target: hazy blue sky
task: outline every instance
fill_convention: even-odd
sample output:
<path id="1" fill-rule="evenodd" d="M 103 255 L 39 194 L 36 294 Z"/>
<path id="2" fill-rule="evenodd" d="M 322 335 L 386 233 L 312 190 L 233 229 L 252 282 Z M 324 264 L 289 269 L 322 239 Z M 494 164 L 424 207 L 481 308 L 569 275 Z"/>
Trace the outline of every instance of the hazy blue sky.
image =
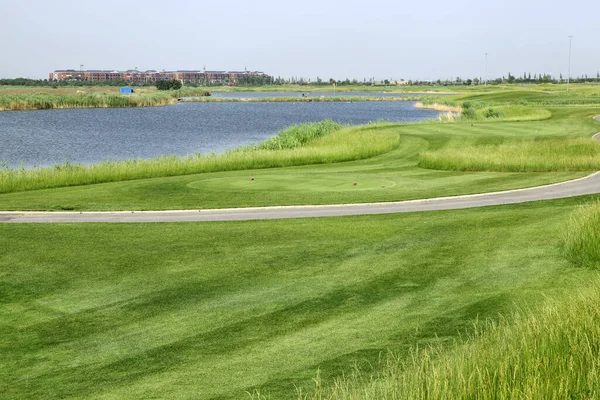
<path id="1" fill-rule="evenodd" d="M 0 0 L 2 51 L 0 57 L 0 77 L 18 77 L 47 78 L 49 72 L 56 69 L 78 68 L 82 62 L 86 69 L 186 69 L 239 70 L 245 67 L 284 77 L 327 78 L 428 79 L 483 76 L 485 68 L 484 52 L 488 52 L 488 76 L 521 75 L 525 72 L 567 75 L 569 35 L 573 35 L 572 50 L 572 76 L 584 74 L 595 75 L 600 68 L 600 1 L 508 0 L 484 1 L 404 1 L 306 0 L 299 2 L 264 0 L 195 1 L 189 0 L 97 0 L 93 1 L 37 0 Z"/>

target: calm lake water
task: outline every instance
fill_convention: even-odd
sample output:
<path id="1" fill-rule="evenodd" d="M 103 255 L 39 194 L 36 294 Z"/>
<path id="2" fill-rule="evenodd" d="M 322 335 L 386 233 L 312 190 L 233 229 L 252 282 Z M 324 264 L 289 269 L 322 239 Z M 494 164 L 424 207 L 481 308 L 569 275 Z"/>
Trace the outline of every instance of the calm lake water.
<path id="1" fill-rule="evenodd" d="M 196 153 L 207 154 L 259 142 L 274 135 L 280 130 L 294 124 L 332 119 L 343 123 L 362 124 L 377 120 L 400 121 L 406 122 L 437 118 L 438 112 L 414 108 L 414 102 L 366 102 L 344 103 L 305 102 L 295 103 L 254 103 L 232 102 L 228 103 L 179 103 L 173 106 L 161 107 L 118 109 L 81 109 L 36 111 L 0 112 L 0 162 L 13 167 L 46 166 L 68 162 L 85 164 L 111 160 L 119 160 L 156 157 L 162 155 L 173 155 L 182 156 Z"/>

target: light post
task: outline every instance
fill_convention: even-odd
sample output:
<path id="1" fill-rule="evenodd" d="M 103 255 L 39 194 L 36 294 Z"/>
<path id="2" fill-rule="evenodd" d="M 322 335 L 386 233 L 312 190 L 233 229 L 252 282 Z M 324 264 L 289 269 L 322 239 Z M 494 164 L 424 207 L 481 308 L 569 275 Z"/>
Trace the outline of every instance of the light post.
<path id="1" fill-rule="evenodd" d="M 487 85 L 487 72 L 488 58 L 488 54 L 486 51 L 485 56 L 485 66 L 484 83 L 485 88 Z"/>
<path id="2" fill-rule="evenodd" d="M 569 38 L 569 58 L 568 67 L 567 86 L 567 93 L 569 90 L 570 81 L 571 67 L 571 45 L 573 36 L 570 35 Z"/>

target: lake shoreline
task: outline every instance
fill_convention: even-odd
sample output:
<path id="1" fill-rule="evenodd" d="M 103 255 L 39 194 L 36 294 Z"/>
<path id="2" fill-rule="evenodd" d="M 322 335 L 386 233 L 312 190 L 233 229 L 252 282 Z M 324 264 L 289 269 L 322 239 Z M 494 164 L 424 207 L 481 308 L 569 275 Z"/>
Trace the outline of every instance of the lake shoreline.
<path id="1" fill-rule="evenodd" d="M 419 96 L 398 97 L 388 96 L 379 97 L 361 96 L 326 96 L 312 97 L 308 96 L 302 97 L 246 97 L 242 98 L 230 97 L 220 97 L 203 96 L 199 97 L 173 97 L 151 102 L 135 99 L 134 97 L 126 98 L 118 104 L 116 104 L 104 101 L 92 104 L 83 104 L 75 102 L 69 103 L 55 102 L 50 99 L 50 102 L 26 104 L 19 102 L 19 104 L 12 107 L 4 107 L 0 106 L 0 112 L 15 111 L 67 110 L 72 109 L 142 108 L 171 106 L 180 103 L 191 103 L 195 102 L 204 103 L 252 102 L 255 103 L 281 103 L 286 102 L 290 103 L 309 102 L 338 102 L 343 103 L 366 102 L 388 102 L 411 101 L 419 101 L 423 98 Z"/>
<path id="2" fill-rule="evenodd" d="M 149 159 L 166 155 L 184 156 L 198 152 L 203 154 L 218 153 L 243 145 L 258 143 L 274 135 L 279 131 L 293 125 L 332 119 L 343 124 L 359 125 L 379 120 L 406 122 L 434 119 L 439 115 L 435 112 L 415 109 L 412 102 L 379 102 L 324 102 L 316 104 L 305 102 L 216 102 L 180 102 L 171 107 L 158 107 L 86 109 L 41 110 L 34 113 L 0 113 L 0 131 L 4 131 L 0 139 L 0 168 L 3 162 L 12 168 L 60 165 L 68 161 L 76 163 L 91 164 L 110 160 Z"/>
<path id="3" fill-rule="evenodd" d="M 183 98 L 177 100 L 180 102 L 257 102 L 262 103 L 291 102 L 295 103 L 302 102 L 342 102 L 346 103 L 361 102 L 383 102 L 387 101 L 391 102 L 400 101 L 417 101 L 422 98 L 418 96 L 408 97 L 378 97 L 356 96 L 325 96 L 315 97 L 306 96 L 302 97 L 252 97 L 244 98 L 222 97 L 205 97 Z"/>

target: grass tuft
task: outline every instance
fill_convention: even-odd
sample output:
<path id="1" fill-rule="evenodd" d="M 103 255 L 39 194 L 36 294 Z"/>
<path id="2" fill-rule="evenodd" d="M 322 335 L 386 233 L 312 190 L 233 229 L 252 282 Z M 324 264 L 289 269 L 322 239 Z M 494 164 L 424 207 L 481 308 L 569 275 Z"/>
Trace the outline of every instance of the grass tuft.
<path id="1" fill-rule="evenodd" d="M 600 265 L 600 203 L 585 205 L 575 212 L 564 234 L 564 251 L 567 258 L 577 266 L 592 268 L 598 268 Z"/>

